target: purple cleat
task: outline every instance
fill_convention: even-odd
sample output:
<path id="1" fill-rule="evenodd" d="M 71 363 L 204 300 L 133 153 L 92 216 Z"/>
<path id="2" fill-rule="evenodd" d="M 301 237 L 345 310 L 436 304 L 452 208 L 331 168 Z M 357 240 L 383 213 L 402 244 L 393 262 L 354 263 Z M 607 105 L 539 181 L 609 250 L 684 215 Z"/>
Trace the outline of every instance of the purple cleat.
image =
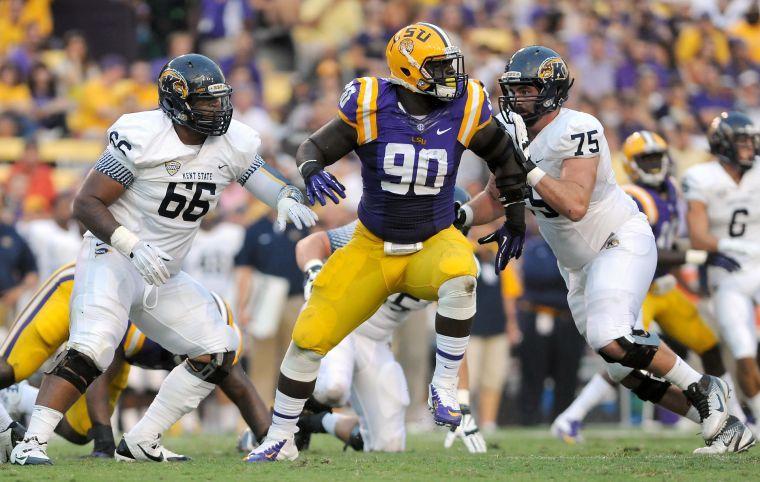
<path id="1" fill-rule="evenodd" d="M 462 418 L 460 407 L 456 397 L 456 382 L 450 386 L 445 386 L 432 382 L 429 386 L 429 392 L 428 405 L 431 412 L 433 413 L 434 421 L 437 425 L 448 426 L 455 428 L 460 425 Z"/>

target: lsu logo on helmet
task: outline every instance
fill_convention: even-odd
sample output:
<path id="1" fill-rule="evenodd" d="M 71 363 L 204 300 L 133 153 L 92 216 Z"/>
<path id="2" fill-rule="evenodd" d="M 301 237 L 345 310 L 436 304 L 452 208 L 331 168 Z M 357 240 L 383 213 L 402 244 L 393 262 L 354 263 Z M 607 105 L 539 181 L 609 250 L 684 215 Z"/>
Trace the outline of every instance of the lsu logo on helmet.
<path id="1" fill-rule="evenodd" d="M 443 100 L 451 100 L 459 97 L 466 91 L 467 76 L 461 51 L 458 47 L 452 44 L 447 34 L 441 28 L 429 23 L 419 22 L 400 29 L 389 41 L 386 48 L 386 57 L 390 72 L 390 80 L 414 92 L 433 96 Z"/>

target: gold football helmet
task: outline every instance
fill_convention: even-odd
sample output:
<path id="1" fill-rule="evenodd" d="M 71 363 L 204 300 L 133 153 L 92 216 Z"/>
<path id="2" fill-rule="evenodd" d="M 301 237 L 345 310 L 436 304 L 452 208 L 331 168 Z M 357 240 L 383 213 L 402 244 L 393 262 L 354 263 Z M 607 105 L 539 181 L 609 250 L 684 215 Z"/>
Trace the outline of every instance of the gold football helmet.
<path id="1" fill-rule="evenodd" d="M 623 147 L 625 158 L 623 165 L 625 170 L 632 182 L 639 182 L 652 187 L 659 187 L 665 180 L 671 168 L 671 160 L 668 153 L 668 144 L 659 134 L 650 131 L 642 130 L 632 133 L 625 141 Z"/>
<path id="2" fill-rule="evenodd" d="M 442 100 L 451 100 L 459 97 L 466 91 L 467 75 L 465 71 L 463 56 L 460 49 L 452 44 L 447 34 L 441 28 L 429 23 L 419 22 L 400 29 L 389 41 L 386 48 L 386 57 L 390 72 L 390 80 L 414 92 L 431 95 Z"/>

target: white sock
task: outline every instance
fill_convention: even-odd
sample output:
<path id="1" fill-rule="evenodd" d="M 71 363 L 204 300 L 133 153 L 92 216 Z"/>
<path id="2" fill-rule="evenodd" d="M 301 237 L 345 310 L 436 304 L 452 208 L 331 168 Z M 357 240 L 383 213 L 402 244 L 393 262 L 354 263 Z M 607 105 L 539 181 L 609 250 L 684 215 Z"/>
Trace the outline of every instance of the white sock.
<path id="1" fill-rule="evenodd" d="M 155 398 L 140 421 L 127 434 L 141 440 L 148 440 L 165 431 L 178 421 L 181 417 L 195 409 L 204 398 L 214 389 L 215 385 L 200 379 L 188 371 L 186 364 L 182 363 L 174 368 L 164 380 Z"/>
<path id="2" fill-rule="evenodd" d="M 691 384 L 699 381 L 702 377 L 700 373 L 696 371 L 678 356 L 676 354 L 676 362 L 672 368 L 663 378 L 675 385 L 682 390 L 686 390 Z"/>
<path id="3" fill-rule="evenodd" d="M 572 403 L 560 416 L 572 420 L 582 421 L 591 409 L 600 403 L 602 400 L 615 394 L 615 388 L 608 383 L 601 374 L 596 373 Z"/>
<path id="4" fill-rule="evenodd" d="M 332 435 L 335 435 L 335 428 L 339 419 L 340 418 L 338 414 L 326 413 L 322 419 L 322 425 L 326 432 Z"/>
<path id="5" fill-rule="evenodd" d="M 7 429 L 9 425 L 13 422 L 13 420 L 8 413 L 4 406 L 0 402 L 0 431 L 3 431 Z"/>
<path id="6" fill-rule="evenodd" d="M 756 420 L 760 420 L 760 393 L 759 393 L 752 397 L 747 399 L 747 404 L 752 412 L 752 414 Z"/>
<path id="7" fill-rule="evenodd" d="M 24 439 L 29 441 L 32 437 L 36 437 L 37 441 L 42 444 L 47 443 L 59 423 L 63 417 L 63 413 L 53 409 L 40 405 L 35 405 L 33 410 L 31 419 Z"/>
<path id="8" fill-rule="evenodd" d="M 736 389 L 731 376 L 727 371 L 720 378 L 727 383 L 730 389 L 731 396 L 728 401 L 728 409 L 730 414 L 736 416 L 742 423 L 746 423 L 746 415 L 741 407 Z"/>
<path id="9" fill-rule="evenodd" d="M 275 398 L 272 420 L 272 424 L 268 432 L 268 436 L 270 435 L 274 438 L 291 438 L 297 431 L 297 423 L 307 399 L 299 399 L 288 396 L 277 390 Z"/>
<path id="10" fill-rule="evenodd" d="M 694 406 L 690 406 L 690 407 L 687 412 L 684 416 L 685 417 L 694 422 L 698 424 L 702 423 L 701 422 L 701 419 L 697 410 Z"/>
<path id="11" fill-rule="evenodd" d="M 466 350 L 469 340 L 469 336 L 463 337 L 452 337 L 439 334 L 436 334 L 436 362 L 433 377 L 433 382 L 447 384 L 456 383 L 462 359 Z"/>

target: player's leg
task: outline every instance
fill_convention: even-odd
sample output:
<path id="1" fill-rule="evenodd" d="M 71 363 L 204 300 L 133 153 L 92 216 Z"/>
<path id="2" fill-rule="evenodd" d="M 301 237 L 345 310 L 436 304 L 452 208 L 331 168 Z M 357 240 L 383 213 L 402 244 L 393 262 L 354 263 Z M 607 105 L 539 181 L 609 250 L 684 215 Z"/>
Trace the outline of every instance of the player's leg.
<path id="1" fill-rule="evenodd" d="M 459 426 L 462 418 L 456 395 L 458 373 L 463 356 L 468 344 L 472 321 L 475 313 L 476 265 L 471 244 L 457 229 L 450 227 L 438 233 L 423 243 L 423 249 L 412 255 L 405 273 L 405 277 L 398 291 L 408 293 L 418 298 L 438 301 L 435 324 L 436 336 L 436 361 L 428 401 L 436 423 L 440 425 Z"/>
<path id="2" fill-rule="evenodd" d="M 596 373 L 588 383 L 583 388 L 580 393 L 567 409 L 560 414 L 553 422 L 551 426 L 551 431 L 554 436 L 567 443 L 572 444 L 583 441 L 580 431 L 581 426 L 587 414 L 604 400 L 614 396 L 616 392 L 615 388 L 617 384 L 611 380 L 606 373 Z"/>
<path id="3" fill-rule="evenodd" d="M 361 435 L 364 442 L 363 449 L 369 451 L 399 452 L 405 450 L 405 415 L 409 402 L 409 394 L 405 376 L 401 367 L 395 359 L 387 343 L 375 341 L 363 336 L 356 336 L 356 347 L 357 367 L 351 392 L 351 403 L 359 418 Z"/>
<path id="4" fill-rule="evenodd" d="M 652 316 L 665 334 L 688 348 L 700 356 L 705 373 L 722 379 L 733 394 L 734 386 L 732 377 L 726 370 L 722 359 L 720 346 L 717 338 L 700 314 L 695 304 L 679 289 L 673 289 L 667 293 L 654 297 L 650 294 L 644 304 L 645 309 L 651 296 L 656 298 L 658 302 Z M 728 399 L 729 412 L 743 422 L 747 419 L 737 399 L 734 395 Z"/>
<path id="5" fill-rule="evenodd" d="M 334 408 L 346 405 L 350 396 L 355 367 L 355 338 L 354 334 L 349 334 L 322 359 L 313 394 L 314 398 L 320 403 Z"/>
<path id="6" fill-rule="evenodd" d="M 713 295 L 716 315 L 722 338 L 726 343 L 736 361 L 737 373 L 737 383 L 746 397 L 749 407 L 756 419 L 760 414 L 760 371 L 756 360 L 757 348 L 757 339 L 755 327 L 755 321 L 754 306 L 750 297 L 730 286 L 720 286 Z"/>
<path id="7" fill-rule="evenodd" d="M 77 265 L 70 309 L 70 338 L 55 367 L 44 377 L 24 441 L 15 448 L 10 461 L 19 465 L 52 463 L 46 454 L 47 442 L 65 413 L 87 389 L 90 384 L 108 367 L 127 327 L 128 309 L 135 301 L 143 285 L 142 279 L 134 270 L 129 260 L 117 253 L 110 251 L 103 254 L 95 254 L 97 239 L 89 237 L 83 241 Z"/>
<path id="8" fill-rule="evenodd" d="M 160 438 L 163 433 L 183 416 L 195 409 L 206 396 L 229 375 L 240 343 L 238 335 L 231 322 L 231 315 L 222 299 L 210 292 L 184 272 L 180 272 L 158 288 L 154 288 L 145 296 L 141 307 L 132 310 L 132 321 L 146 336 L 172 353 L 187 355 L 187 359 L 172 370 L 163 382 L 157 395 L 140 421 L 123 437 L 116 450 L 116 458 L 123 461 L 140 460 L 160 462 L 189 460 L 184 456 L 173 453 L 161 445 Z"/>
<path id="9" fill-rule="evenodd" d="M 249 454 L 245 461 L 258 462 L 297 458 L 297 452 L 292 442 L 299 418 L 307 399 L 313 392 L 322 357 L 359 325 L 373 314 L 391 293 L 389 288 L 402 273 L 405 265 L 405 257 L 384 257 L 383 242 L 358 223 L 353 239 L 329 258 L 315 280 L 311 297 L 298 318 L 293 333 L 293 340 L 281 364 L 271 426 L 265 442 Z"/>

